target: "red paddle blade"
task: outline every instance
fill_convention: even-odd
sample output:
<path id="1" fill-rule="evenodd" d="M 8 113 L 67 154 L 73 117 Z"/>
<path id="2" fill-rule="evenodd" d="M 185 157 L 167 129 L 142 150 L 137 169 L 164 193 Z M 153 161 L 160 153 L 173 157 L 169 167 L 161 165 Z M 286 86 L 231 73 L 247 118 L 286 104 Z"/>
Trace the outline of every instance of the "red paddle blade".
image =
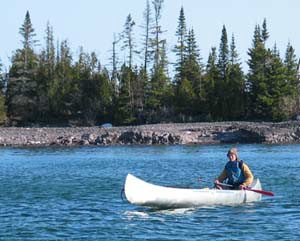
<path id="1" fill-rule="evenodd" d="M 275 193 L 266 191 L 253 189 L 250 188 L 246 188 L 246 190 L 252 191 L 258 193 L 269 196 L 274 196 L 274 194 Z"/>

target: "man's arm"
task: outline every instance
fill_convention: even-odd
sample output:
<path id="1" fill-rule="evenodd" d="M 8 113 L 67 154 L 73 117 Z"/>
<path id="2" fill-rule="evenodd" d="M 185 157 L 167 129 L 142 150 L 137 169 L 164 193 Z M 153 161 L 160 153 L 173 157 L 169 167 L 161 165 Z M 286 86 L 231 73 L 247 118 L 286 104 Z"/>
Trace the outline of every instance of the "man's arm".
<path id="1" fill-rule="evenodd" d="M 244 163 L 243 162 L 242 170 L 244 174 L 245 178 L 245 181 L 240 185 L 249 186 L 253 181 L 253 175 L 251 171 L 248 166 Z"/>
<path id="2" fill-rule="evenodd" d="M 219 182 L 223 182 L 227 177 L 227 173 L 225 167 L 222 172 L 217 179 Z"/>

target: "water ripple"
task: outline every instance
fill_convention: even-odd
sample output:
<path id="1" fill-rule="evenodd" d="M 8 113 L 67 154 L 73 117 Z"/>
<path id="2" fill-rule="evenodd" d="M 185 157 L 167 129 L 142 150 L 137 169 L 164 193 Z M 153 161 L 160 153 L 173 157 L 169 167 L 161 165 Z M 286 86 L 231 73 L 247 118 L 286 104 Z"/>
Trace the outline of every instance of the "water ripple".
<path id="1" fill-rule="evenodd" d="M 198 187 L 209 186 L 222 169 L 226 160 L 225 154 L 230 145 L 204 146 L 135 147 L 75 148 L 22 148 L 18 149 L 6 148 L 0 150 L 3 154 L 0 167 L 0 240 L 109 240 L 113 241 L 128 240 L 183 240 L 187 241 L 202 240 L 273 240 L 281 240 L 298 241 L 300 230 L 300 199 L 298 193 L 300 186 L 299 172 L 300 168 L 300 158 L 299 145 L 274 146 L 258 145 L 239 145 L 238 147 L 243 158 L 251 168 L 256 176 L 260 177 L 264 190 L 275 192 L 275 197 L 264 196 L 261 202 L 243 205 L 225 206 L 211 206 L 196 208 L 165 210 L 157 210 L 133 206 L 121 200 L 120 193 L 127 173 L 132 173 L 160 185 Z M 200 175 L 206 183 L 196 182 Z"/>

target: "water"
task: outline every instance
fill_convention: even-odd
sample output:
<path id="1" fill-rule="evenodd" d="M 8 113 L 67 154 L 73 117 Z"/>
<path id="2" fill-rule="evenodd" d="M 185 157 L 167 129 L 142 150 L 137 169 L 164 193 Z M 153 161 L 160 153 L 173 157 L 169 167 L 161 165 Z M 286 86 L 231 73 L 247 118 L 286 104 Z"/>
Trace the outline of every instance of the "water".
<path id="1" fill-rule="evenodd" d="M 241 157 L 250 167 L 256 177 L 260 178 L 264 190 L 275 192 L 275 197 L 263 196 L 262 202 L 232 206 L 217 206 L 188 209 L 162 210 L 158 211 L 131 205 L 121 199 L 120 194 L 126 174 L 131 173 L 155 184 L 195 188 L 200 187 L 212 187 L 211 183 L 221 171 L 226 161 L 226 152 L 232 145 L 207 145 L 203 146 L 163 146 L 141 147 L 100 147 L 68 148 L 34 148 L 30 149 L 14 148 L 0 148 L 0 240 L 131 240 L 276 240 L 300 241 L 300 145 L 237 145 Z M 197 180 L 199 176 L 204 180 L 200 185 Z"/>

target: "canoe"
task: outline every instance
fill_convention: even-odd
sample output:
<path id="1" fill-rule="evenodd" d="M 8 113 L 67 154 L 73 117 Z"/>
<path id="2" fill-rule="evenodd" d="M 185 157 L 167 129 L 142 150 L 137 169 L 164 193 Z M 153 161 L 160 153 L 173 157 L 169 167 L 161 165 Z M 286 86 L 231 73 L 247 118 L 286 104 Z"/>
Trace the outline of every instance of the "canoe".
<path id="1" fill-rule="evenodd" d="M 224 190 L 204 188 L 202 189 L 189 189 L 159 186 L 144 181 L 129 173 L 126 178 L 124 190 L 127 200 L 132 204 L 154 208 L 185 208 L 212 205 L 232 205 L 260 201 L 261 199 L 261 194 L 252 191 L 244 190 Z M 261 185 L 259 179 L 255 179 L 250 187 L 261 191 Z"/>

